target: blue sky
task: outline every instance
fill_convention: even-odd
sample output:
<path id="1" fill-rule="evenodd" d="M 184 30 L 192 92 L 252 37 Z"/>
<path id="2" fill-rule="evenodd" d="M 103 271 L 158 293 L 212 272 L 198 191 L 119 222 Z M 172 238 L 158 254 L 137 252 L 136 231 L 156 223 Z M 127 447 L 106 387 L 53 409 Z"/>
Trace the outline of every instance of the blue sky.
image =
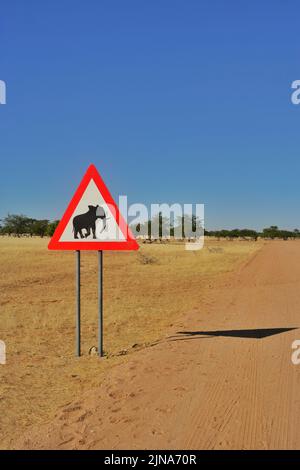
<path id="1" fill-rule="evenodd" d="M 288 228 L 300 227 L 300 194 L 299 181 L 300 159 L 300 107 L 291 103 L 291 82 L 300 78 L 299 1 L 213 1 L 141 0 L 137 1 L 67 0 L 40 1 L 2 0 L 0 19 L 0 79 L 7 83 L 7 104 L 0 106 L 1 169 L 0 184 L 0 218 L 9 212 L 44 218 L 60 218 L 88 165 L 95 163 L 115 198 L 120 194 L 127 194 L 130 202 L 155 203 L 159 202 L 204 203 L 207 228 L 263 227 L 273 224 Z"/>

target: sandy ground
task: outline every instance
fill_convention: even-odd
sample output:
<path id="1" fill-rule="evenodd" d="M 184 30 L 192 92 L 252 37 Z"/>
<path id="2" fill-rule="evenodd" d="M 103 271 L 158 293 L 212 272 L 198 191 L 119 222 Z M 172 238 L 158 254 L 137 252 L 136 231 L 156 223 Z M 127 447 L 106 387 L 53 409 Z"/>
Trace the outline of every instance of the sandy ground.
<path id="1" fill-rule="evenodd" d="M 7 363 L 0 366 L 0 448 L 5 449 L 13 447 L 17 438 L 31 427 L 53 420 L 58 409 L 102 385 L 104 378 L 114 367 L 126 363 L 129 357 L 169 336 L 169 330 L 182 315 L 199 308 L 202 304 L 205 289 L 221 276 L 237 268 L 262 246 L 263 242 L 214 240 L 207 239 L 203 250 L 194 252 L 186 251 L 182 243 L 142 245 L 139 251 L 130 253 L 106 252 L 104 256 L 104 338 L 105 360 L 88 355 L 89 348 L 97 344 L 97 253 L 82 253 L 82 358 L 74 357 L 75 321 L 75 287 L 74 252 L 51 252 L 47 250 L 48 239 L 0 237 L 0 339 L 5 341 L 7 350 Z"/>
<path id="2" fill-rule="evenodd" d="M 59 408 L 54 419 L 41 426 L 30 428 L 14 445 L 18 448 L 89 449 L 153 449 L 300 449 L 300 367 L 291 363 L 291 343 L 300 337 L 300 329 L 280 330 L 300 327 L 300 243 L 275 241 L 266 245 L 235 272 L 224 274 L 203 290 L 198 305 L 169 328 L 169 334 L 157 344 L 129 356 L 126 361 L 112 368 L 104 377 L 101 385 Z M 181 295 L 189 296 L 186 290 Z"/>

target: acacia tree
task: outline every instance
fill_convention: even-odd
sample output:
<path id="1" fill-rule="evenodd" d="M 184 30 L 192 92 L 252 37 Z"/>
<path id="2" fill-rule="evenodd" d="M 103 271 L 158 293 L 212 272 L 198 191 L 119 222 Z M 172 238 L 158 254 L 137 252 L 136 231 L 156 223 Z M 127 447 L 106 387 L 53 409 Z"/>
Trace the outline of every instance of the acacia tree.
<path id="1" fill-rule="evenodd" d="M 18 236 L 18 237 L 24 234 L 29 232 L 30 222 L 31 224 L 32 219 L 30 219 L 26 216 L 21 214 L 22 215 L 12 214 L 8 214 L 3 220 L 4 225 L 1 232 L 9 235 L 14 234 Z"/>
<path id="2" fill-rule="evenodd" d="M 59 222 L 60 221 L 56 221 L 50 222 L 46 219 L 41 220 L 30 218 L 24 215 L 12 214 L 8 214 L 2 221 L 2 226 L 0 226 L 0 233 L 4 235 L 15 235 L 19 237 L 23 235 L 27 234 L 31 236 L 39 236 L 43 238 L 45 235 L 52 236 Z"/>
<path id="3" fill-rule="evenodd" d="M 33 220 L 32 224 L 31 225 L 31 233 L 35 235 L 40 236 L 42 239 L 47 233 L 47 232 L 49 221 L 45 219 L 46 220 Z"/>
<path id="4" fill-rule="evenodd" d="M 263 237 L 268 238 L 269 238 L 273 239 L 278 237 L 279 236 L 280 236 L 278 229 L 278 228 L 279 227 L 274 225 L 263 229 Z"/>
<path id="5" fill-rule="evenodd" d="M 48 236 L 52 237 L 59 223 L 59 220 L 55 220 L 55 221 L 48 223 L 46 234 Z"/>

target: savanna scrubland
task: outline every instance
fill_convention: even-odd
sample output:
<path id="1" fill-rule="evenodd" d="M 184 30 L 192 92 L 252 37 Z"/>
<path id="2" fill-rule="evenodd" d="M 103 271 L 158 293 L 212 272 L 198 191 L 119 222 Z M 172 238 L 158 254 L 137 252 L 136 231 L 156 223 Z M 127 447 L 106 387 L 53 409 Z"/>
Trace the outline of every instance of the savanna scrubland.
<path id="1" fill-rule="evenodd" d="M 128 253 L 104 252 L 104 347 L 105 355 L 103 359 L 88 354 L 91 347 L 97 345 L 97 258 L 95 253 L 82 253 L 82 357 L 75 358 L 75 257 L 73 252 L 48 252 L 47 247 L 48 239 L 0 237 L 0 288 L 1 292 L 0 339 L 5 340 L 7 351 L 7 364 L 0 367 L 1 378 L 0 389 L 0 436 L 1 448 L 11 448 L 16 439 L 32 426 L 53 418 L 58 408 L 98 386 L 110 370 L 141 350 L 150 347 L 165 338 L 174 322 L 187 313 L 199 308 L 204 289 L 212 288 L 216 279 L 225 273 L 233 272 L 263 246 L 264 241 L 235 241 L 206 239 L 204 248 L 199 251 L 185 251 L 183 243 L 153 244 L 142 244 L 139 251 Z"/>

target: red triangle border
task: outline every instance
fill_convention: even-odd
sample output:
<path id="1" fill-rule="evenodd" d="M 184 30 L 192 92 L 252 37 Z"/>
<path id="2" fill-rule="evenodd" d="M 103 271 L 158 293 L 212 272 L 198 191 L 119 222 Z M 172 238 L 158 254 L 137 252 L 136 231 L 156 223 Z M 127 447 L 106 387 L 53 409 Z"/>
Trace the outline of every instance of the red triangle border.
<path id="1" fill-rule="evenodd" d="M 101 177 L 99 173 L 94 165 L 90 165 L 84 176 L 55 231 L 55 232 L 48 245 L 48 250 L 92 250 L 96 251 L 105 250 L 136 250 L 140 248 L 127 224 L 121 214 L 107 187 Z M 106 203 L 114 207 L 116 223 L 117 223 L 126 239 L 125 241 L 91 242 L 87 241 L 67 242 L 58 241 L 62 235 L 86 189 L 92 178 L 103 197 Z"/>

